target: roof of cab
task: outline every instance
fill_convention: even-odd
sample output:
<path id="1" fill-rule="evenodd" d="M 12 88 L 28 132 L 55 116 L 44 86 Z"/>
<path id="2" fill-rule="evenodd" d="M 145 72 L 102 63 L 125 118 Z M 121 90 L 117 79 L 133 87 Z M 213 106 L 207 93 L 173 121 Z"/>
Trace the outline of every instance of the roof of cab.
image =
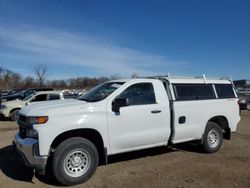
<path id="1" fill-rule="evenodd" d="M 61 91 L 39 91 L 34 93 L 38 94 L 59 94 L 64 92 Z"/>

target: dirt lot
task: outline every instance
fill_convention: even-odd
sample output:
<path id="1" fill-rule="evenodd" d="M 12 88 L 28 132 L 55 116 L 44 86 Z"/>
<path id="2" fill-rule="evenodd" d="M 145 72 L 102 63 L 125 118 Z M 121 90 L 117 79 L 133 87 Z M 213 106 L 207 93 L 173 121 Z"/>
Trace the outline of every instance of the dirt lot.
<path id="1" fill-rule="evenodd" d="M 250 112 L 242 112 L 242 120 L 238 127 L 237 133 L 235 133 L 230 141 L 225 141 L 223 146 L 220 151 L 214 154 L 204 154 L 200 152 L 200 148 L 196 145 L 190 144 L 183 144 L 170 148 L 164 147 L 136 152 L 120 155 L 110 158 L 111 164 L 99 167 L 95 175 L 85 184 L 74 186 L 75 187 L 101 187 L 105 188 L 112 187 L 164 187 L 184 188 L 191 187 L 223 187 L 227 188 L 231 187 L 250 188 Z M 7 121 L 0 121 L 0 187 L 54 187 L 59 186 L 53 180 L 39 176 L 34 174 L 32 169 L 27 168 L 22 165 L 13 151 L 10 145 L 17 128 L 17 124 Z"/>

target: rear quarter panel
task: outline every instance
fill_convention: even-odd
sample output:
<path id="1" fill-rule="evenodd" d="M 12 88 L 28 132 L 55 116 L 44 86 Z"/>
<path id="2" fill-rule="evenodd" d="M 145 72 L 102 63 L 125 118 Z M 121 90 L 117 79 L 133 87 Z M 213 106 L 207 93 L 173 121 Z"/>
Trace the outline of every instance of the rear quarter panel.
<path id="1" fill-rule="evenodd" d="M 220 99 L 189 101 L 175 101 L 174 103 L 175 119 L 174 117 L 175 129 L 173 143 L 178 143 L 186 141 L 201 139 L 206 127 L 207 122 L 212 118 L 216 116 L 225 116 L 228 121 L 232 132 L 236 131 L 237 124 L 240 120 L 238 102 L 238 98 L 234 98 L 230 99 Z M 179 117 L 184 116 L 186 117 L 186 121 L 183 125 L 179 123 Z"/>

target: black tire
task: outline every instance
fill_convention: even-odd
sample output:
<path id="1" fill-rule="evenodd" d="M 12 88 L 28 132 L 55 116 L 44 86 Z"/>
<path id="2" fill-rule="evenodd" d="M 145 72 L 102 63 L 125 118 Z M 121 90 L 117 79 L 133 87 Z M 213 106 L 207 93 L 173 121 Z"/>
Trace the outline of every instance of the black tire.
<path id="1" fill-rule="evenodd" d="M 56 148 L 53 159 L 52 164 L 53 173 L 55 177 L 58 182 L 64 185 L 74 185 L 82 183 L 87 181 L 95 172 L 98 165 L 99 158 L 98 157 L 98 152 L 94 144 L 88 140 L 80 137 L 74 137 L 68 139 L 64 141 Z"/>
<path id="2" fill-rule="evenodd" d="M 223 143 L 223 135 L 221 127 L 216 123 L 214 122 L 208 122 L 208 123 L 205 130 L 202 141 L 203 148 L 206 153 L 213 153 L 218 151 L 221 147 Z"/>
<path id="3" fill-rule="evenodd" d="M 17 116 L 20 109 L 16 109 L 13 111 L 12 112 L 10 116 L 10 120 L 13 121 L 17 121 Z"/>
<path id="4" fill-rule="evenodd" d="M 249 112 L 250 108 L 250 104 L 249 102 L 246 106 L 246 108 Z"/>

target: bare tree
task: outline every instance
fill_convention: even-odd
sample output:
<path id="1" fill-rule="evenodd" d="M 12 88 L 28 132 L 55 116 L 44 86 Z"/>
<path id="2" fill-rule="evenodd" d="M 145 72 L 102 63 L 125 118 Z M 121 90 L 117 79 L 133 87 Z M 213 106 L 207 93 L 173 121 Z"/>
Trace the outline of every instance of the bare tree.
<path id="1" fill-rule="evenodd" d="M 23 87 L 26 88 L 34 87 L 35 86 L 35 82 L 33 78 L 30 76 L 29 76 L 25 77 L 25 79 L 23 81 Z"/>
<path id="2" fill-rule="evenodd" d="M 37 65 L 33 67 L 33 71 L 36 77 L 37 77 L 37 80 L 40 88 L 41 87 L 44 85 L 44 82 L 47 76 L 48 72 L 48 67 L 44 65 L 40 64 L 38 65 Z"/>
<path id="3" fill-rule="evenodd" d="M 110 80 L 122 79 L 121 78 L 121 76 L 119 74 L 115 73 L 115 74 L 110 75 Z"/>
<path id="4" fill-rule="evenodd" d="M 42 65 L 37 65 L 39 66 L 32 67 L 32 71 L 33 71 L 36 77 L 36 81 L 32 76 L 28 76 L 24 77 L 20 74 L 4 68 L 0 66 L 0 90 L 24 89 L 29 88 L 43 86 L 50 87 L 58 89 L 67 89 L 65 88 L 72 89 L 89 89 L 97 85 L 98 84 L 102 83 L 111 79 L 117 79 L 121 78 L 118 74 L 114 74 L 109 77 L 91 77 L 93 78 L 87 77 L 81 77 L 68 79 L 52 80 L 47 80 L 46 78 L 48 74 L 48 69 L 46 66 Z"/>
<path id="5" fill-rule="evenodd" d="M 11 83 L 12 87 L 12 88 L 16 89 L 20 87 L 22 80 L 22 78 L 20 74 L 13 72 L 15 73 L 12 73 Z"/>

